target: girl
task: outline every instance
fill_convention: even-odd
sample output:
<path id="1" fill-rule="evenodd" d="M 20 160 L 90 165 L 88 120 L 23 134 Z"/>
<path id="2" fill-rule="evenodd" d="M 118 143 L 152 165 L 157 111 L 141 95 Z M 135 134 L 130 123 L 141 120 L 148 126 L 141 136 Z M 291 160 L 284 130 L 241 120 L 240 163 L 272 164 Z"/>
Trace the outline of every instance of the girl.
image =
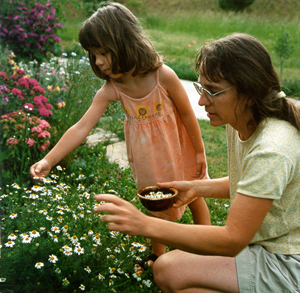
<path id="1" fill-rule="evenodd" d="M 117 3 L 106 3 L 84 22 L 79 34 L 79 40 L 83 48 L 87 51 L 92 68 L 97 77 L 107 81 L 96 94 L 90 107 L 82 118 L 66 132 L 54 148 L 40 161 L 31 166 L 31 175 L 39 177 L 47 175 L 52 167 L 73 150 L 83 141 L 99 120 L 109 103 L 120 100 L 126 115 L 125 122 L 125 137 L 129 162 L 138 188 L 155 185 L 157 181 L 184 180 L 191 180 L 195 177 L 200 178 L 206 177 L 206 161 L 204 148 L 198 123 L 191 106 L 187 95 L 180 81 L 174 72 L 164 64 L 150 42 L 145 36 L 137 19 L 126 7 Z M 210 224 L 209 214 L 205 201 L 200 198 L 189 204 L 195 224 Z M 168 220 L 179 220 L 185 210 L 185 206 L 178 208 L 171 208 L 164 212 L 155 213 L 151 215 Z M 152 249 L 154 254 L 158 256 L 164 253 L 165 246 L 152 240 Z"/>

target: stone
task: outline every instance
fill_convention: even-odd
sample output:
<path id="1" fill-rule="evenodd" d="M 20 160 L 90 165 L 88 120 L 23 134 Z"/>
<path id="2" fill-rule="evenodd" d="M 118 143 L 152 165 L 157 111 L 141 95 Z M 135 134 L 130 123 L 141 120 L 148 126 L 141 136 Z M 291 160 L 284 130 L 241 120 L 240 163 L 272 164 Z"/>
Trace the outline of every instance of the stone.
<path id="1" fill-rule="evenodd" d="M 106 131 L 100 128 L 96 128 L 96 133 L 93 134 L 88 136 L 85 143 L 91 146 L 95 146 L 96 145 L 100 142 L 104 142 L 110 140 L 108 141 L 114 142 L 118 142 L 119 140 L 119 139 L 116 134 L 109 131 Z"/>
<path id="2" fill-rule="evenodd" d="M 130 167 L 129 164 L 127 154 L 126 143 L 125 141 L 122 141 L 111 144 L 107 146 L 106 155 L 108 159 L 109 163 L 114 163 L 118 164 L 120 168 L 122 168 L 126 169 Z"/>
<path id="3" fill-rule="evenodd" d="M 120 168 L 130 168 L 127 155 L 126 142 L 124 141 L 119 141 L 119 139 L 116 134 L 113 133 L 109 131 L 106 131 L 100 128 L 96 128 L 94 134 L 88 136 L 85 143 L 91 146 L 95 146 L 96 145 L 100 142 L 104 142 L 109 140 L 112 144 L 108 145 L 106 151 L 106 155 L 108 159 L 109 163 L 114 163 L 118 164 Z"/>

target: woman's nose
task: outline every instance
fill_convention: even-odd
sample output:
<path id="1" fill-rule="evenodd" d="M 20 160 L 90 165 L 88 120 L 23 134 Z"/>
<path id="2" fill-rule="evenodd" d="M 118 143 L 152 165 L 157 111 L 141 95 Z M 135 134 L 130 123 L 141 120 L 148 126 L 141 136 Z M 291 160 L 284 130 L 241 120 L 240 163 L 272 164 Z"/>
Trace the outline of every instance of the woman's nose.
<path id="1" fill-rule="evenodd" d="M 201 106 L 210 105 L 211 103 L 207 98 L 204 92 L 205 91 L 203 91 L 200 96 L 199 98 L 198 105 Z"/>

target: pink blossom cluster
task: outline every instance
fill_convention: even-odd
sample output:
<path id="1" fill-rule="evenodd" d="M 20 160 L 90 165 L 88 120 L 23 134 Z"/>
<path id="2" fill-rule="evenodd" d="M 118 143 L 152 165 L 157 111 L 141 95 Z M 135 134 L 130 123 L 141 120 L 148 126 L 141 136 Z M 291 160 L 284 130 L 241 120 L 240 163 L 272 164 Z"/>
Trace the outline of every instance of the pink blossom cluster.
<path id="1" fill-rule="evenodd" d="M 44 96 L 45 92 L 44 88 L 40 86 L 37 80 L 26 76 L 25 71 L 21 69 L 17 69 L 14 74 L 8 76 L 6 72 L 0 72 L 0 96 L 6 110 L 5 112 L 9 112 L 13 110 L 16 110 L 15 106 L 18 105 L 20 111 L 23 107 L 26 111 L 34 111 L 32 112 L 41 116 L 48 117 L 53 115 L 52 111 L 53 107 L 48 101 L 47 97 Z M 10 110 L 10 104 L 12 104 L 12 108 Z"/>
<path id="2" fill-rule="evenodd" d="M 8 138 L 6 141 L 8 145 L 12 146 L 24 141 L 25 136 L 25 143 L 30 147 L 35 146 L 41 151 L 45 151 L 50 145 L 49 139 L 51 136 L 49 132 L 51 128 L 50 124 L 45 120 L 39 118 L 35 116 L 29 116 L 23 111 L 15 112 L 17 111 L 2 115 L 0 118 L 0 124 L 2 125 L 2 129 Z M 24 136 L 24 130 L 28 129 L 28 133 Z"/>

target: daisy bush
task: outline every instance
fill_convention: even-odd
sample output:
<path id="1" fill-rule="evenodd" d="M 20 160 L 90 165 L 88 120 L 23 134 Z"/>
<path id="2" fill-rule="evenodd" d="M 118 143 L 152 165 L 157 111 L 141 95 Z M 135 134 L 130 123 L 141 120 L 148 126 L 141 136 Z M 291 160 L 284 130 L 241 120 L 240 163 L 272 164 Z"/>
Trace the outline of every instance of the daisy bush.
<path id="1" fill-rule="evenodd" d="M 153 283 L 150 269 L 145 270 L 141 275 L 136 270 L 135 265 L 145 254 L 149 253 L 148 243 L 146 239 L 108 230 L 105 223 L 101 223 L 101 215 L 92 211 L 100 203 L 94 200 L 93 196 L 98 193 L 112 193 L 131 200 L 135 204 L 141 207 L 136 198 L 136 191 L 132 175 L 127 174 L 111 179 L 104 176 L 87 176 L 79 172 L 68 174 L 62 167 L 57 166 L 43 182 L 39 182 L 27 188 L 21 188 L 16 182 L 6 188 L 6 192 L 0 195 L 2 214 L 1 224 L 2 230 L 2 255 L 11 265 L 5 276 L 0 277 L 5 282 L 15 286 L 14 292 L 123 292 L 156 292 L 157 289 Z"/>

